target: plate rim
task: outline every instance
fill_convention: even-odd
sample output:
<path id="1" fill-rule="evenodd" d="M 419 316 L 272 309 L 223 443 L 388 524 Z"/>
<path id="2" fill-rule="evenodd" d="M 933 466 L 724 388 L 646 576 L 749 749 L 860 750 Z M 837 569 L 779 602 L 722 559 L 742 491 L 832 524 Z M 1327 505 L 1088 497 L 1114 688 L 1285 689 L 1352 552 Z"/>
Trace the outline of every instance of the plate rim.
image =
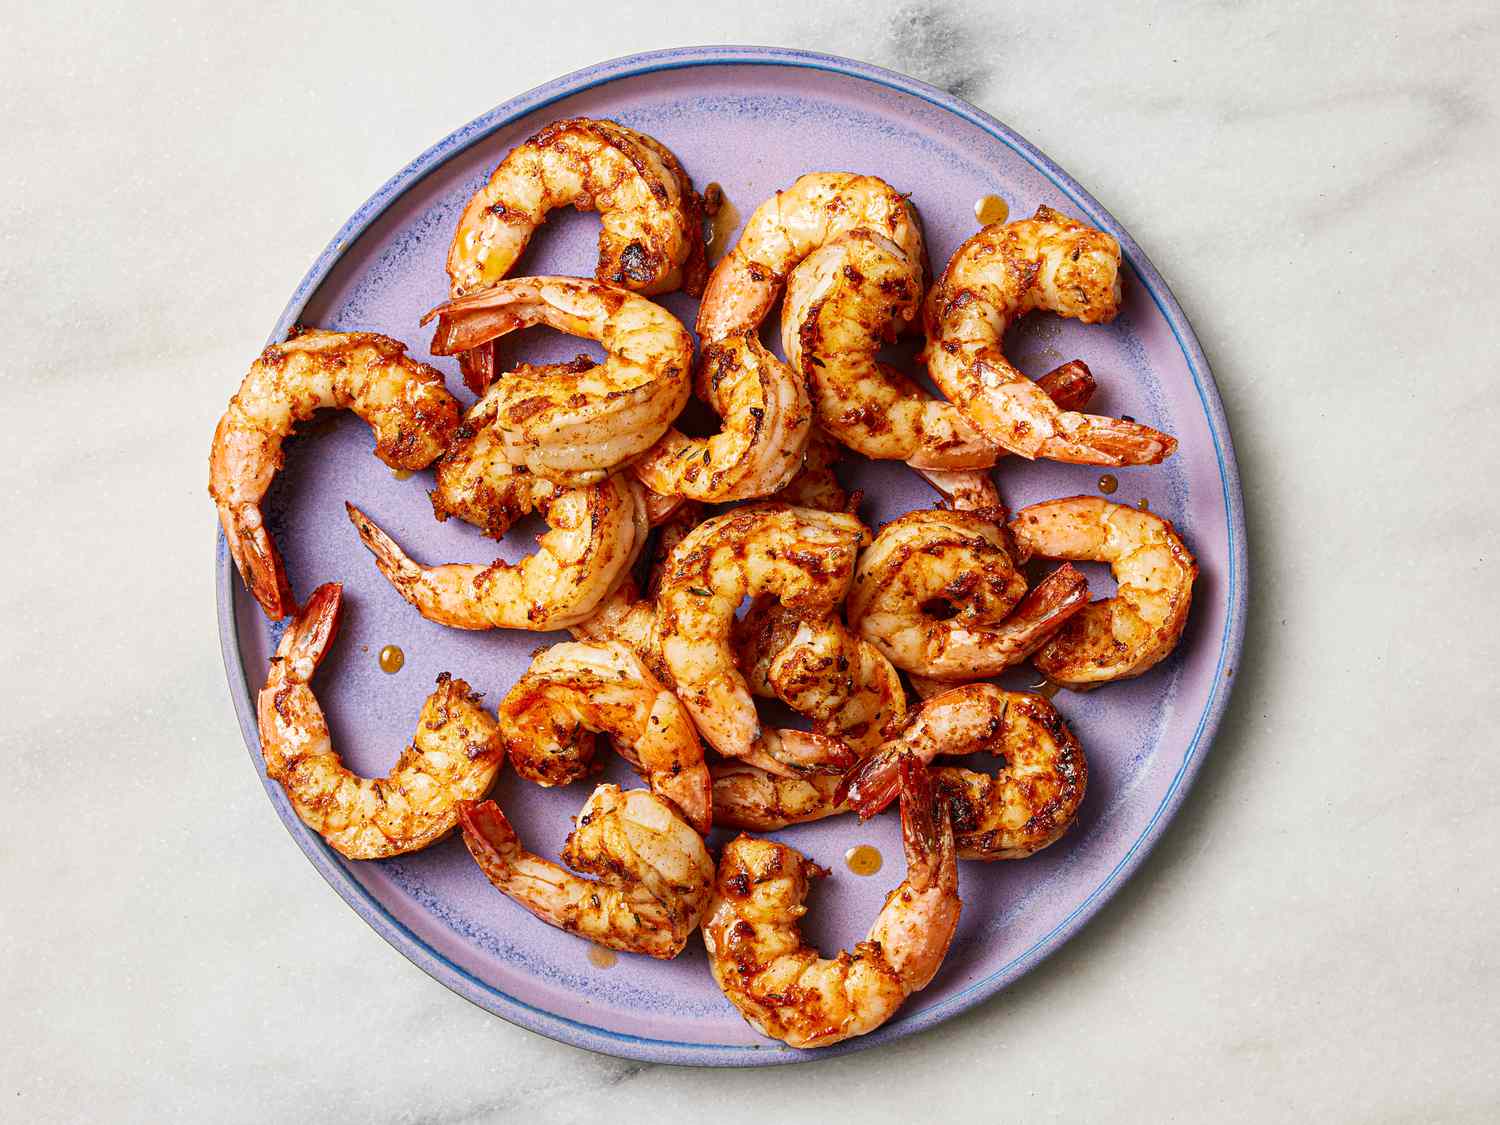
<path id="1" fill-rule="evenodd" d="M 226 678 L 249 756 L 280 819 L 316 870 L 354 912 L 417 967 L 465 999 L 509 1022 L 570 1045 L 637 1061 L 680 1065 L 757 1066 L 811 1061 L 865 1049 L 927 1030 L 987 1000 L 1046 959 L 1096 915 L 1149 855 L 1186 798 L 1216 733 L 1233 691 L 1232 668 L 1239 663 L 1248 612 L 1249 572 L 1243 499 L 1230 428 L 1209 364 L 1180 304 L 1143 250 L 1103 206 L 1056 163 L 1002 122 L 953 94 L 899 72 L 836 55 L 787 48 L 746 45 L 704 45 L 634 53 L 581 68 L 511 98 L 443 137 L 393 175 L 347 220 L 300 281 L 266 343 L 280 341 L 349 246 L 404 193 L 441 164 L 519 118 L 562 99 L 613 81 L 700 66 L 752 65 L 808 69 L 860 80 L 919 98 L 985 131 L 1027 161 L 1121 244 L 1122 253 L 1170 327 L 1191 375 L 1213 439 L 1226 515 L 1228 569 L 1226 614 L 1217 664 L 1206 704 L 1178 767 L 1152 817 L 1096 888 L 1028 949 L 937 1006 L 895 1020 L 871 1034 L 815 1051 L 802 1051 L 771 1041 L 763 1045 L 693 1043 L 640 1036 L 598 1027 L 531 1005 L 476 977 L 433 948 L 400 922 L 354 878 L 320 836 L 301 823 L 264 771 L 249 675 L 239 654 L 234 575 L 222 529 L 217 530 L 215 554 L 217 618 Z"/>

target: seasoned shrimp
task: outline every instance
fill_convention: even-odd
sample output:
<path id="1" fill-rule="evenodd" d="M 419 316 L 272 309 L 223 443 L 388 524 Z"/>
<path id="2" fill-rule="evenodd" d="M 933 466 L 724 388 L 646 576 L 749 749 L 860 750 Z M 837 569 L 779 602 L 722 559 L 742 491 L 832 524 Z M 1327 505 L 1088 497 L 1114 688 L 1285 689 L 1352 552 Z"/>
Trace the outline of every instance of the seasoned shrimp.
<path id="1" fill-rule="evenodd" d="M 889 239 L 921 271 L 925 270 L 926 255 L 919 221 L 907 198 L 878 177 L 836 172 L 816 172 L 801 176 L 793 185 L 760 205 L 749 217 L 735 247 L 713 268 L 696 318 L 699 337 L 711 341 L 758 328 L 772 308 L 790 271 L 819 246 L 850 230 L 864 227 Z"/>
<path id="2" fill-rule="evenodd" d="M 928 763 L 936 757 L 987 753 L 1005 760 L 996 775 L 951 766 L 935 770 L 936 785 L 949 809 L 961 858 L 987 860 L 1024 858 L 1056 842 L 1072 824 L 1086 791 L 1088 768 L 1082 748 L 1053 705 L 1040 695 L 1005 691 L 994 684 L 976 683 L 959 686 L 925 702 L 901 736 L 848 774 L 835 797 L 847 800 L 864 819 L 877 813 L 896 797 L 900 787 L 899 763 L 906 754 Z"/>
<path id="3" fill-rule="evenodd" d="M 726 845 L 715 880 L 714 896 L 702 926 L 710 968 L 722 991 L 749 1023 L 765 1034 L 799 1048 L 822 1047 L 875 1030 L 889 1019 L 908 996 L 926 986 L 938 971 L 952 941 L 961 912 L 953 831 L 945 805 L 937 799 L 928 770 L 909 755 L 900 762 L 903 836 L 907 876 L 888 897 L 864 941 L 828 960 L 804 942 L 798 927 L 811 879 L 828 873 L 789 846 L 743 835 Z"/>
<path id="4" fill-rule="evenodd" d="M 604 362 L 582 370 L 522 369 L 497 382 L 494 418 L 507 459 L 559 484 L 593 483 L 657 442 L 683 408 L 690 393 L 692 339 L 675 316 L 645 298 L 616 287 L 575 278 L 529 277 L 512 279 L 430 311 L 422 322 L 437 316 L 439 323 L 430 349 L 436 356 L 465 352 L 513 331 L 539 324 L 600 342 L 608 354 Z"/>
<path id="5" fill-rule="evenodd" d="M 666 564 L 658 597 L 661 651 L 673 675 L 676 690 L 710 743 L 725 756 L 746 759 L 784 775 L 829 762 L 820 752 L 805 758 L 803 750 L 833 750 L 828 741 L 802 735 L 792 743 L 762 730 L 747 685 L 736 667 L 729 639 L 736 610 L 747 594 L 774 593 L 792 610 L 813 615 L 831 610 L 843 597 L 851 579 L 857 550 L 869 533 L 854 516 L 798 508 L 756 507 L 736 509 L 701 524 L 677 545 Z M 847 748 L 835 747 L 847 759 Z"/>
<path id="6" fill-rule="evenodd" d="M 636 475 L 653 493 L 683 496 L 703 502 L 721 502 L 766 496 L 784 487 L 800 471 L 811 428 L 812 413 L 805 382 L 748 333 L 706 345 L 699 378 L 699 394 L 724 417 L 724 430 L 708 438 L 690 438 L 673 428 L 632 467 Z"/>
<path id="7" fill-rule="evenodd" d="M 428 567 L 416 563 L 357 507 L 346 505 L 350 517 L 385 579 L 426 618 L 460 629 L 510 628 L 541 631 L 563 628 L 587 618 L 627 576 L 649 533 L 640 485 L 619 475 L 595 485 L 558 491 L 545 487 L 533 496 L 534 506 L 550 527 L 537 541 L 538 550 L 520 563 L 450 564 Z"/>
<path id="8" fill-rule="evenodd" d="M 493 801 L 465 804 L 460 811 L 465 844 L 495 888 L 546 923 L 615 949 L 667 959 L 677 956 L 699 924 L 713 889 L 714 863 L 700 835 L 665 801 L 646 789 L 623 791 L 611 784 L 600 785 L 586 802 L 562 851 L 562 859 L 572 870 L 597 877 L 589 880 L 525 850 L 503 812 Z"/>
<path id="9" fill-rule="evenodd" d="M 282 445 L 295 426 L 323 408 L 350 408 L 370 425 L 376 436 L 375 455 L 396 470 L 424 469 L 440 455 L 458 424 L 459 405 L 445 389 L 441 372 L 406 357 L 404 344 L 379 334 L 295 330 L 287 341 L 266 348 L 250 369 L 215 430 L 210 457 L 209 491 L 217 507 L 230 552 L 247 586 L 269 618 L 280 619 L 296 612 L 296 603 L 279 553 L 264 520 L 260 505 L 282 463 Z"/>
<path id="10" fill-rule="evenodd" d="M 1072 566 L 1063 566 L 1030 591 L 1010 556 L 1002 527 L 977 512 L 922 510 L 911 512 L 885 525 L 861 557 L 847 605 L 848 623 L 898 667 L 912 673 L 942 679 L 977 679 L 991 676 L 1024 660 L 1087 603 L 1087 580 Z"/>
<path id="11" fill-rule="evenodd" d="M 852 496 L 840 483 L 833 467 L 841 458 L 843 449 L 820 428 L 814 427 L 811 432 L 801 469 L 790 482 L 775 494 L 772 499 L 798 507 L 811 508 L 829 512 L 853 512 L 858 506 L 860 497 L 857 493 Z"/>
<path id="12" fill-rule="evenodd" d="M 789 278 L 781 322 L 783 346 L 789 364 L 808 381 L 818 422 L 840 441 L 869 458 L 904 461 L 918 469 L 959 470 L 989 468 L 1007 453 L 1004 447 L 985 438 L 953 403 L 933 398 L 908 377 L 876 357 L 916 315 L 921 299 L 921 272 L 899 247 L 872 231 L 854 229 L 818 248 L 796 267 Z M 1082 361 L 1075 361 L 1037 381 L 1042 390 L 1065 396 L 1068 409 L 1077 409 L 1093 390 L 1092 376 Z"/>
<path id="13" fill-rule="evenodd" d="M 609 120 L 574 118 L 553 123 L 510 151 L 465 208 L 449 252 L 447 266 L 454 297 L 485 289 L 507 276 L 550 210 L 572 204 L 580 210 L 598 210 L 602 218 L 596 279 L 648 295 L 685 287 L 691 295 L 701 291 L 705 266 L 701 203 L 678 159 L 656 140 Z"/>
<path id="14" fill-rule="evenodd" d="M 697 733 L 685 708 L 626 645 L 617 642 L 556 644 L 538 654 L 498 707 L 500 727 L 512 765 L 520 776 L 545 786 L 566 785 L 587 775 L 593 762 L 595 731 L 610 736 L 619 752 L 638 767 L 656 795 L 672 801 L 695 828 L 706 833 L 711 825 L 711 780 Z"/>
<path id="15" fill-rule="evenodd" d="M 1175 647 L 1185 626 L 1197 571 L 1196 561 L 1169 521 L 1153 513 L 1091 496 L 1080 496 L 1035 504 L 1019 511 L 1009 527 L 1022 554 L 1109 563 L 1118 587 L 1114 597 L 1090 603 L 1034 654 L 1034 663 L 1048 678 L 1077 690 L 1139 675 L 1165 658 Z"/>
<path id="16" fill-rule="evenodd" d="M 791 825 L 806 823 L 847 812 L 850 805 L 837 794 L 842 778 L 833 774 L 812 774 L 796 777 L 784 777 L 742 762 L 727 761 L 715 763 L 710 767 L 713 779 L 713 813 L 715 826 L 756 831 L 775 831 Z"/>
<path id="17" fill-rule="evenodd" d="M 1032 219 L 985 227 L 959 247 L 926 301 L 926 361 L 933 381 L 987 438 L 1022 457 L 1111 466 L 1160 463 L 1177 448 L 1174 438 L 1140 423 L 1060 409 L 1041 388 L 1013 366 L 1000 349 L 1006 329 L 1027 311 L 1042 309 L 1089 323 L 1108 322 L 1118 313 L 1120 249 L 1115 239 L 1042 205 Z"/>
<path id="18" fill-rule="evenodd" d="M 443 673 L 423 707 L 414 738 L 386 778 L 359 778 L 343 766 L 309 682 L 335 639 L 341 615 L 341 586 L 331 583 L 318 587 L 284 633 L 257 701 L 259 735 L 268 776 L 280 783 L 297 815 L 340 853 L 349 859 L 377 859 L 423 849 L 457 828 L 460 803 L 485 796 L 504 762 L 504 749 L 496 721 L 465 682 Z"/>

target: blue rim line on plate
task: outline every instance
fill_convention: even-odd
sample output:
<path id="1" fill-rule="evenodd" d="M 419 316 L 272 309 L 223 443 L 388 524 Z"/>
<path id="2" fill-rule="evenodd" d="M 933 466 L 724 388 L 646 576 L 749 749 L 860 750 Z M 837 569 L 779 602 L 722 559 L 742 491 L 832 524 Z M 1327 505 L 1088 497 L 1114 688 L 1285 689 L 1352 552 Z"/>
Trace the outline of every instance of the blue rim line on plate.
<path id="1" fill-rule="evenodd" d="M 947 111 L 998 139 L 1042 173 L 1098 226 L 1119 239 L 1123 255 L 1169 325 L 1189 369 L 1212 434 L 1226 517 L 1229 566 L 1226 617 L 1213 683 L 1194 734 L 1158 808 L 1135 841 L 1101 883 L 1047 934 L 999 969 L 936 1006 L 894 1021 L 868 1035 L 815 1051 L 800 1051 L 770 1040 L 763 1046 L 694 1043 L 638 1036 L 590 1026 L 525 1003 L 480 980 L 421 940 L 357 882 L 319 835 L 302 824 L 263 769 L 252 688 L 238 650 L 234 598 L 235 571 L 220 529 L 216 549 L 218 623 L 227 678 L 246 745 L 280 818 L 318 872 L 366 923 L 422 970 L 464 998 L 510 1022 L 571 1045 L 634 1060 L 682 1065 L 759 1066 L 832 1057 L 926 1030 L 990 997 L 1046 958 L 1096 914 L 1151 851 L 1190 788 L 1227 705 L 1233 683 L 1225 673 L 1242 648 L 1248 601 L 1248 569 L 1243 502 L 1227 421 L 1207 361 L 1177 301 L 1144 252 L 1101 205 L 1058 166 L 1001 122 L 953 95 L 900 73 L 838 56 L 789 49 L 748 46 L 704 46 L 640 53 L 586 67 L 515 97 L 445 137 L 393 176 L 349 218 L 300 282 L 267 342 L 280 341 L 344 252 L 406 189 L 444 162 L 526 114 L 611 81 L 698 66 L 751 65 L 805 68 L 858 79 L 918 98 Z"/>

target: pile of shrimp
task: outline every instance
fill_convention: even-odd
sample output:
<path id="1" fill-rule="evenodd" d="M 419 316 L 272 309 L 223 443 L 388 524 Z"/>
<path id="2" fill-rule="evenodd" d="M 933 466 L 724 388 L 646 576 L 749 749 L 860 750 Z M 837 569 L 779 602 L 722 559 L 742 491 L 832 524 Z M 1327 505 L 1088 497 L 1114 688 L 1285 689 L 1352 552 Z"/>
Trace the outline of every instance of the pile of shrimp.
<path id="1" fill-rule="evenodd" d="M 1168 518 L 1087 494 L 1006 509 L 994 471 L 1016 457 L 1101 466 L 1155 465 L 1175 452 L 1174 438 L 1137 420 L 1087 413 L 1097 380 L 1078 359 L 1032 380 L 1004 356 L 1006 329 L 1037 309 L 1090 324 L 1111 321 L 1122 303 L 1121 250 L 1114 237 L 1043 205 L 1030 218 L 986 226 L 960 245 L 935 279 L 911 197 L 872 174 L 812 171 L 759 205 L 710 274 L 704 227 L 717 185 L 700 195 L 679 159 L 658 140 L 609 120 L 559 120 L 509 150 L 463 211 L 446 259 L 448 300 L 430 312 L 432 357 L 453 357 L 474 402 L 462 407 L 440 370 L 378 332 L 298 329 L 256 359 L 214 433 L 209 483 L 232 559 L 266 617 L 285 624 L 256 708 L 265 766 L 297 815 L 348 860 L 382 860 L 461 837 L 480 874 L 524 912 L 603 947 L 673 959 L 700 933 L 714 981 L 752 1027 L 799 1049 L 871 1033 L 938 975 L 960 923 L 959 862 L 1016 861 L 1055 844 L 1076 822 L 1088 785 L 1086 752 L 1051 697 L 1144 675 L 1169 657 L 1186 627 L 1197 563 Z M 346 510 L 384 583 L 354 603 L 393 592 L 427 619 L 456 629 L 569 630 L 573 639 L 541 648 L 491 709 L 468 682 L 444 671 L 387 777 L 361 778 L 344 765 L 312 687 L 347 607 L 343 584 L 324 581 L 300 604 L 263 505 L 295 426 L 325 408 L 354 410 L 375 432 L 374 454 L 401 475 L 432 468 L 431 511 L 498 541 L 532 513 L 549 526 L 521 561 L 419 563 L 362 505 Z M 828 817 L 872 817 L 898 804 L 906 869 L 861 942 L 829 959 L 803 941 L 798 927 L 811 881 L 830 871 L 768 833 Z M 555 861 L 520 839 L 494 789 L 507 758 L 521 783 L 508 796 L 593 782 L 609 750 L 621 756 L 641 785 L 593 784 Z M 937 491 L 934 504 L 871 528 L 836 470 L 848 455 L 905 462 Z M 553 209 L 569 204 L 602 216 L 594 276 L 520 276 L 515 267 Z M 497 339 L 535 324 L 596 342 L 606 357 L 498 370 Z M 678 290 L 701 297 L 694 334 L 651 297 Z M 691 437 L 678 418 L 693 396 L 721 419 L 718 433 Z M 918 370 L 902 371 L 880 353 L 904 333 L 919 334 Z M 1078 561 L 1109 565 L 1115 592 L 1094 601 Z M 993 681 L 1029 662 L 1045 680 L 1019 691 Z M 775 700 L 804 725 L 764 722 L 758 700 Z M 762 337 L 779 302 L 781 357 Z M 989 754 L 993 771 L 936 761 Z"/>

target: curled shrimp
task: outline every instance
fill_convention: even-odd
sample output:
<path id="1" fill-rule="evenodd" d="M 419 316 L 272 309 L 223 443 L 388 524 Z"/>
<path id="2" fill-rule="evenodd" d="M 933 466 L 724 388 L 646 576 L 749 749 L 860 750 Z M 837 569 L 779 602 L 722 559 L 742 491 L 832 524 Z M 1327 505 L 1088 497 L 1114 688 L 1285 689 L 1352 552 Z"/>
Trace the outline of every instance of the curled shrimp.
<path id="1" fill-rule="evenodd" d="M 667 959 L 677 956 L 699 924 L 713 890 L 714 863 L 700 835 L 665 801 L 646 789 L 623 791 L 612 783 L 597 787 L 582 809 L 560 855 L 571 871 L 527 851 L 495 801 L 462 805 L 460 814 L 465 844 L 485 875 L 498 890 L 546 923 L 615 949 Z M 584 879 L 572 871 L 597 877 Z"/>
<path id="2" fill-rule="evenodd" d="M 655 794 L 673 802 L 693 826 L 705 834 L 711 825 L 711 780 L 698 736 L 687 710 L 626 645 L 617 642 L 556 644 L 538 654 L 498 707 L 500 728 L 511 763 L 518 775 L 545 786 L 568 784 L 588 774 L 593 761 L 595 731 L 609 735 L 618 751 L 640 770 Z"/>
<path id="3" fill-rule="evenodd" d="M 467 684 L 444 673 L 423 706 L 415 735 L 386 778 L 360 778 L 345 768 L 332 744 L 324 714 L 310 687 L 312 676 L 332 646 L 341 616 L 341 586 L 331 583 L 318 587 L 283 634 L 265 684 L 257 698 L 258 727 L 267 774 L 282 786 L 299 818 L 349 859 L 377 859 L 419 850 L 445 837 L 457 827 L 460 803 L 485 796 L 504 762 L 504 749 L 495 718 L 486 712 Z"/>
<path id="4" fill-rule="evenodd" d="M 566 627 L 589 616 L 627 576 L 649 533 L 640 486 L 620 475 L 595 485 L 559 490 L 542 482 L 528 501 L 550 526 L 538 539 L 536 552 L 517 564 L 498 559 L 489 564 L 419 565 L 357 507 L 346 505 L 350 518 L 385 579 L 426 618 L 452 627 L 473 630 L 505 628 L 545 631 Z"/>
<path id="5" fill-rule="evenodd" d="M 926 257 L 920 224 L 907 198 L 878 177 L 838 172 L 815 172 L 803 175 L 789 188 L 778 192 L 752 212 L 735 246 L 715 267 L 706 286 L 696 321 L 700 338 L 711 341 L 758 328 L 773 306 L 785 280 L 795 266 L 819 246 L 850 230 L 863 227 L 886 237 L 906 255 L 918 271 L 924 270 Z"/>
<path id="6" fill-rule="evenodd" d="M 863 819 L 875 814 L 896 797 L 900 787 L 900 763 L 907 754 L 929 763 L 936 757 L 987 753 L 1005 760 L 996 775 L 952 766 L 935 769 L 935 781 L 951 816 L 960 858 L 989 860 L 1025 858 L 1057 841 L 1073 823 L 1086 791 L 1088 771 L 1083 749 L 1053 705 L 1040 695 L 1006 691 L 990 683 L 973 683 L 954 688 L 925 702 L 901 736 L 847 774 L 835 797 L 851 804 Z"/>
<path id="7" fill-rule="evenodd" d="M 1153 513 L 1091 496 L 1079 496 L 1034 504 L 1019 511 L 1009 527 L 1022 554 L 1109 563 L 1117 585 L 1116 596 L 1090 603 L 1037 651 L 1033 659 L 1036 667 L 1054 681 L 1079 690 L 1139 675 L 1170 655 L 1185 627 L 1197 571 L 1197 562 L 1169 521 Z"/>
<path id="8" fill-rule="evenodd" d="M 281 558 L 259 507 L 282 463 L 282 445 L 295 426 L 323 408 L 350 408 L 370 425 L 376 436 L 375 455 L 396 470 L 424 469 L 440 455 L 458 424 L 458 404 L 445 388 L 440 371 L 406 357 L 404 344 L 379 334 L 295 330 L 287 341 L 266 348 L 250 369 L 215 430 L 210 457 L 209 491 L 218 509 L 229 550 L 247 586 L 268 617 L 277 620 L 296 612 L 296 603 Z"/>
<path id="9" fill-rule="evenodd" d="M 760 344 L 753 334 L 747 333 L 706 345 L 700 370 L 699 393 L 725 419 L 722 432 L 707 438 L 691 438 L 673 428 L 631 467 L 635 474 L 652 493 L 681 496 L 704 502 L 721 502 L 766 496 L 784 487 L 800 470 L 811 427 L 812 412 L 804 381 Z"/>
<path id="10" fill-rule="evenodd" d="M 723 993 L 748 1021 L 764 1034 L 800 1048 L 822 1047 L 872 1031 L 888 1021 L 908 996 L 926 986 L 937 973 L 952 941 L 961 912 L 953 831 L 945 805 L 937 798 L 927 768 L 909 755 L 900 762 L 903 837 L 907 877 L 891 892 L 864 941 L 828 960 L 804 942 L 798 927 L 811 880 L 828 872 L 785 844 L 742 835 L 725 846 L 715 881 L 714 896 L 702 926 L 710 968 Z"/>
<path id="11" fill-rule="evenodd" d="M 833 774 L 809 774 L 797 777 L 784 777 L 742 762 L 715 762 L 710 768 L 713 780 L 713 813 L 715 826 L 757 831 L 775 831 L 791 825 L 806 823 L 847 812 L 850 806 L 838 791 L 842 778 Z"/>
<path id="12" fill-rule="evenodd" d="M 924 676 L 950 680 L 986 678 L 1023 661 L 1087 603 L 1087 582 L 1071 565 L 1060 568 L 1030 591 L 1012 560 L 1003 528 L 981 513 L 919 509 L 886 524 L 861 557 L 847 605 L 849 624 L 901 669 Z"/>
<path id="13" fill-rule="evenodd" d="M 691 294 L 701 292 L 704 269 L 701 203 L 678 159 L 655 139 L 608 120 L 577 118 L 554 122 L 509 152 L 464 209 L 446 261 L 454 297 L 475 292 L 497 283 L 509 273 L 550 210 L 572 204 L 580 210 L 597 210 L 602 218 L 596 279 L 646 294 L 664 293 L 682 286 Z"/>
<path id="14" fill-rule="evenodd" d="M 1108 322 L 1118 313 L 1120 248 L 1113 237 L 1043 206 L 1032 219 L 985 227 L 959 247 L 927 299 L 925 313 L 927 334 L 926 361 L 934 382 L 987 438 L 1022 457 L 1111 466 L 1160 463 L 1177 448 L 1174 438 L 1139 423 L 1060 409 L 1041 388 L 1012 365 L 1000 349 L 1006 329 L 1027 311 L 1042 309 L 1089 323 Z"/>
<path id="15" fill-rule="evenodd" d="M 876 356 L 916 314 L 921 302 L 921 273 L 900 248 L 881 236 L 863 229 L 845 233 L 817 249 L 800 263 L 789 277 L 781 324 L 783 346 L 789 364 L 808 381 L 819 423 L 837 439 L 868 458 L 905 461 L 917 469 L 961 470 L 989 468 L 1007 453 L 1004 447 L 985 438 L 953 403 L 934 398 L 898 370 Z M 1037 382 L 1055 400 L 1065 395 L 1066 409 L 1078 409 L 1093 391 L 1093 378 L 1082 361 L 1074 361 Z"/>
<path id="16" fill-rule="evenodd" d="M 700 524 L 675 547 L 665 565 L 657 601 L 661 652 L 673 676 L 675 689 L 707 740 L 721 753 L 785 774 L 848 762 L 848 750 L 839 743 L 798 732 L 763 732 L 748 688 L 736 665 L 730 641 L 736 610 L 747 594 L 775 594 L 789 609 L 811 615 L 830 611 L 843 597 L 852 576 L 856 552 L 869 533 L 853 515 L 767 506 L 736 509 Z"/>
<path id="17" fill-rule="evenodd" d="M 680 322 L 670 313 L 641 296 L 613 286 L 575 278 L 527 277 L 508 280 L 430 311 L 422 321 L 439 318 L 431 350 L 436 356 L 465 352 L 516 330 L 539 324 L 599 342 L 608 354 L 604 362 L 582 369 L 524 368 L 497 382 L 494 418 L 508 460 L 563 485 L 593 483 L 657 442 L 683 408 L 690 393 L 692 339 Z"/>

